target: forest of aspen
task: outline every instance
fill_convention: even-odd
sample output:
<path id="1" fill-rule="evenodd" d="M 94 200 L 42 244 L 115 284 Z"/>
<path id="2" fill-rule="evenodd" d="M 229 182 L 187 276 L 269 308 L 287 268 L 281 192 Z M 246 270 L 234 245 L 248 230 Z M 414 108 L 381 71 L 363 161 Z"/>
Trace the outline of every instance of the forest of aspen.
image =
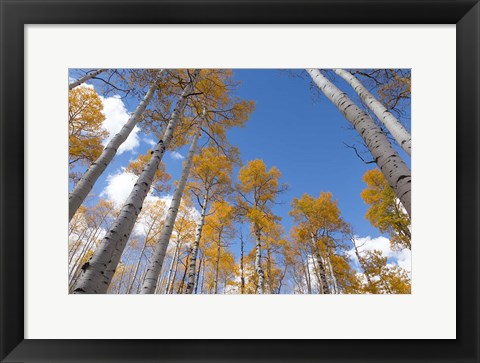
<path id="1" fill-rule="evenodd" d="M 68 79 L 69 209 L 68 244 L 68 293 L 75 294 L 411 294 L 411 282 L 411 73 L 410 69 L 92 69 L 69 69 Z"/>

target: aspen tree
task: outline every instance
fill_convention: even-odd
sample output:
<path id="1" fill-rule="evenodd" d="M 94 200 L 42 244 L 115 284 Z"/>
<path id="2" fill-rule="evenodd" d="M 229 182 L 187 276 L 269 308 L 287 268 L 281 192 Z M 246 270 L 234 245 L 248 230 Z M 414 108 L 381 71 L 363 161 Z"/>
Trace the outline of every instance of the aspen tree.
<path id="1" fill-rule="evenodd" d="M 95 251 L 92 257 L 84 267 L 84 272 L 76 286 L 74 293 L 105 293 L 107 290 L 129 237 L 135 223 L 142 207 L 144 200 L 148 193 L 159 164 L 166 150 L 169 146 L 174 131 L 181 115 L 185 108 L 189 95 L 193 92 L 198 71 L 194 71 L 188 84 L 185 88 L 173 112 L 168 126 L 166 129 L 162 138 L 157 144 L 149 161 L 135 183 L 134 187 L 122 209 L 120 214 Z"/>
<path id="2" fill-rule="evenodd" d="M 140 294 L 153 294 L 155 291 L 158 277 L 162 268 L 169 241 L 172 234 L 173 229 L 178 210 L 192 166 L 193 158 L 197 151 L 197 144 L 201 134 L 201 123 L 197 125 L 198 129 L 194 134 L 190 149 L 183 167 L 182 174 L 173 196 L 167 215 L 164 228 L 163 229 L 158 240 L 153 257 L 147 269 L 147 273 Z"/>
<path id="3" fill-rule="evenodd" d="M 76 87 L 93 78 L 106 71 L 108 69 L 99 69 L 89 73 L 88 73 L 84 76 L 73 82 L 69 84 L 69 90 L 73 90 Z"/>
<path id="4" fill-rule="evenodd" d="M 411 249 L 411 223 L 410 218 L 395 195 L 384 176 L 377 168 L 366 172 L 363 177 L 363 181 L 367 184 L 367 188 L 362 191 L 361 196 L 364 201 L 369 207 L 365 216 L 373 226 L 377 228 L 383 233 L 388 233 L 391 245 L 393 249 L 401 249 L 406 248 Z"/>
<path id="5" fill-rule="evenodd" d="M 71 220 L 76 212 L 87 196 L 100 176 L 102 174 L 113 159 L 121 145 L 125 142 L 153 97 L 158 85 L 162 71 L 159 71 L 158 77 L 150 86 L 145 96 L 127 122 L 122 128 L 108 143 L 100 155 L 90 166 L 81 178 L 69 195 L 69 220 Z M 174 117 L 177 119 L 183 111 L 188 95 L 193 87 L 192 81 L 191 86 L 186 88 L 184 94 L 179 102 L 181 108 Z M 173 122 L 176 126 L 178 119 Z M 168 128 L 165 136 L 167 136 Z"/>
<path id="6" fill-rule="evenodd" d="M 231 180 L 230 175 L 232 171 L 232 162 L 215 147 L 209 147 L 203 149 L 200 154 L 194 157 L 194 166 L 191 173 L 192 177 L 189 187 L 192 193 L 196 198 L 201 209 L 200 216 L 195 239 L 191 254 L 186 293 L 189 294 L 193 292 L 195 280 L 198 249 L 205 221 L 205 217 L 209 210 L 210 202 L 222 199 L 229 190 L 231 186 Z"/>
<path id="7" fill-rule="evenodd" d="M 355 91 L 375 115 L 386 127 L 400 147 L 411 157 L 411 136 L 405 128 L 400 122 L 392 113 L 388 111 L 386 107 L 371 94 L 368 90 L 356 77 L 346 70 L 340 69 L 334 69 L 334 72 L 344 79 Z"/>
<path id="8" fill-rule="evenodd" d="M 255 239 L 255 267 L 258 279 L 257 294 L 263 294 L 265 290 L 265 274 L 262 265 L 262 230 L 268 222 L 278 219 L 272 212 L 271 208 L 278 194 L 287 187 L 279 184 L 279 179 L 281 175 L 280 171 L 274 167 L 267 171 L 265 164 L 262 160 L 257 159 L 249 162 L 245 166 L 240 169 L 238 177 L 240 182 L 237 187 L 239 194 L 237 205 L 240 212 L 251 224 L 252 233 Z"/>
<path id="9" fill-rule="evenodd" d="M 317 69 L 307 69 L 307 71 L 317 86 L 326 96 L 342 113 L 362 137 L 377 165 L 382 172 L 409 215 L 411 215 L 411 171 L 397 153 L 384 134 L 370 117 L 362 110 L 343 92 L 334 85 Z"/>

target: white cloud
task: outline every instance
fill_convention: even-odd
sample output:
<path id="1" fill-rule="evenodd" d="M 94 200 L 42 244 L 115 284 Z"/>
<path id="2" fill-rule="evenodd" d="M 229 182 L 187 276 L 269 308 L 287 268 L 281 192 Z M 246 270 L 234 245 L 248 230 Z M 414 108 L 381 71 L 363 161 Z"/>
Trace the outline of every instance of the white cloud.
<path id="1" fill-rule="evenodd" d="M 144 138 L 143 141 L 148 145 L 153 148 L 154 147 L 156 146 L 157 142 L 152 139 L 148 138 Z"/>
<path id="2" fill-rule="evenodd" d="M 185 157 L 183 155 L 176 151 L 173 151 L 170 153 L 170 157 L 175 160 L 183 160 Z"/>
<path id="3" fill-rule="evenodd" d="M 407 249 L 404 249 L 404 250 L 396 252 L 395 257 L 397 260 L 397 264 L 404 269 L 410 272 L 411 272 L 412 265 L 411 256 L 411 250 Z"/>
<path id="4" fill-rule="evenodd" d="M 361 237 L 355 236 L 355 242 L 360 253 L 368 251 L 378 250 L 382 252 L 383 256 L 388 257 L 391 264 L 400 266 L 409 272 L 411 272 L 411 250 L 405 249 L 399 251 L 395 251 L 391 249 L 390 243 L 389 239 L 382 236 L 374 238 L 369 237 L 371 236 Z M 359 266 L 358 260 L 355 254 L 355 250 L 352 248 L 351 250 L 347 251 L 347 255 L 352 259 L 356 266 Z"/>
<path id="5" fill-rule="evenodd" d="M 85 83 L 83 83 L 78 86 L 76 87 L 83 87 L 93 89 L 95 89 L 93 85 Z M 76 81 L 76 79 L 72 80 L 75 81 Z"/>
<path id="6" fill-rule="evenodd" d="M 105 98 L 101 97 L 104 107 L 103 112 L 106 118 L 102 125 L 109 133 L 109 137 L 104 142 L 105 146 L 124 125 L 129 120 L 130 116 L 123 101 L 119 95 L 114 95 L 114 96 Z M 127 139 L 118 149 L 118 155 L 126 151 L 133 151 L 139 144 L 139 138 L 138 134 L 140 130 L 139 126 L 135 126 Z"/>
<path id="7" fill-rule="evenodd" d="M 118 173 L 108 175 L 106 181 L 106 186 L 101 193 L 100 197 L 107 199 L 113 202 L 116 208 L 121 208 L 124 204 L 132 190 L 137 179 L 137 176 L 132 173 L 126 172 L 124 168 L 117 172 Z M 170 206 L 174 195 L 166 195 L 159 197 L 152 195 L 150 191 L 145 200 L 144 205 L 147 203 L 153 203 L 160 200 L 164 202 L 167 210 Z M 133 234 L 140 237 L 145 235 L 145 225 L 140 218 L 138 222 L 134 227 Z M 197 209 L 192 207 L 187 211 L 197 223 L 200 221 L 200 214 Z"/>
<path id="8" fill-rule="evenodd" d="M 116 207 L 121 207 L 124 203 L 132 190 L 136 180 L 137 180 L 137 176 L 132 173 L 125 172 L 125 169 L 120 172 L 112 175 L 108 175 L 106 182 L 107 184 L 103 191 L 101 192 L 100 197 L 105 198 L 113 202 Z"/>

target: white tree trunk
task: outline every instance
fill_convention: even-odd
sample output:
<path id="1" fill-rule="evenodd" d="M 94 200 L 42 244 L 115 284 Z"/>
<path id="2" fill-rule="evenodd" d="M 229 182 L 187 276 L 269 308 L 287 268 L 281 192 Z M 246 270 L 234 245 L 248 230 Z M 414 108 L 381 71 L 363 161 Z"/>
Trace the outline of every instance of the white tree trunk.
<path id="1" fill-rule="evenodd" d="M 195 285 L 194 294 L 197 294 L 198 288 L 200 277 L 201 270 L 203 261 L 203 258 L 200 258 L 199 261 L 198 271 L 196 275 L 196 280 Z"/>
<path id="2" fill-rule="evenodd" d="M 143 99 L 137 107 L 135 111 L 131 116 L 126 124 L 122 128 L 109 142 L 98 159 L 93 162 L 75 186 L 73 190 L 69 195 L 69 221 L 71 220 L 93 187 L 99 177 L 105 170 L 116 154 L 118 149 L 126 140 L 138 122 L 142 113 L 143 113 L 153 97 L 158 85 L 159 77 L 150 87 Z"/>
<path id="3" fill-rule="evenodd" d="M 199 246 L 203 228 L 205 221 L 205 217 L 207 209 L 208 201 L 208 196 L 209 195 L 205 194 L 201 211 L 200 221 L 199 222 L 196 229 L 195 238 L 190 258 L 188 277 L 186 290 L 186 294 L 192 294 L 194 289 L 196 273 L 196 265 Z"/>
<path id="4" fill-rule="evenodd" d="M 309 257 L 307 253 L 306 264 L 306 269 L 304 265 L 303 267 L 306 281 L 308 295 L 312 293 L 311 287 L 311 283 L 310 270 Z M 322 291 L 323 293 L 323 288 Z M 303 263 L 302 264 L 303 266 Z"/>
<path id="5" fill-rule="evenodd" d="M 154 255 L 148 267 L 144 283 L 140 292 L 142 294 L 150 294 L 154 293 L 158 277 L 162 267 L 169 241 L 171 236 L 183 193 L 192 167 L 193 157 L 196 153 L 198 140 L 201 132 L 199 127 L 199 131 L 196 131 L 186 160 L 182 172 L 181 178 L 173 196 L 171 204 L 167 213 L 166 220 L 155 249 Z"/>
<path id="6" fill-rule="evenodd" d="M 330 253 L 330 249 L 331 248 L 327 247 L 327 260 L 329 269 L 333 284 L 334 294 L 338 294 L 339 293 L 338 288 L 336 277 L 331 262 Z"/>
<path id="7" fill-rule="evenodd" d="M 257 273 L 258 279 L 257 294 L 264 294 L 264 272 L 261 266 L 261 235 L 260 231 L 258 227 L 255 227 L 256 243 L 255 267 Z"/>
<path id="8" fill-rule="evenodd" d="M 218 294 L 218 285 L 219 271 L 219 267 L 221 248 L 221 234 L 219 234 L 219 239 L 217 243 L 217 250 L 215 264 L 215 269 L 214 288 L 214 294 Z"/>
<path id="9" fill-rule="evenodd" d="M 168 147 L 173 136 L 173 134 L 186 105 L 188 96 L 193 90 L 196 76 L 198 73 L 196 70 L 192 81 L 184 90 L 173 112 L 162 139 L 157 144 L 154 150 L 151 158 L 138 178 L 133 189 L 121 210 L 119 215 L 95 251 L 89 262 L 84 267 L 84 272 L 76 286 L 74 293 L 80 294 L 91 293 L 105 293 L 107 290 L 122 255 L 131 232 L 140 212 L 153 180 L 156 171 L 165 152 Z"/>
<path id="10" fill-rule="evenodd" d="M 173 270 L 177 259 L 177 255 L 179 250 L 179 242 L 177 242 L 174 252 L 174 254 L 171 262 L 166 285 L 164 293 L 167 294 L 168 294 L 173 275 Z"/>
<path id="11" fill-rule="evenodd" d="M 173 294 L 175 286 L 176 276 L 177 278 L 177 273 L 180 262 L 181 257 L 180 256 L 180 249 L 177 254 L 177 259 L 175 263 L 174 273 L 173 274 L 170 285 L 169 290 L 166 292 L 169 294 Z M 180 243 L 179 241 L 178 243 Z"/>
<path id="12" fill-rule="evenodd" d="M 319 273 L 318 280 L 320 287 L 321 294 L 330 294 L 330 290 L 328 284 L 325 267 L 323 262 L 317 245 L 317 240 L 316 238 L 312 233 L 311 238 L 311 247 L 314 254 L 314 257 L 318 266 Z"/>
<path id="13" fill-rule="evenodd" d="M 87 74 L 79 79 L 69 84 L 69 90 L 71 90 L 90 79 L 95 77 L 108 69 L 99 69 L 91 73 Z"/>
<path id="14" fill-rule="evenodd" d="M 397 197 L 401 202 L 411 217 L 411 171 L 403 161 L 391 145 L 387 138 L 371 118 L 363 111 L 343 92 L 334 85 L 317 69 L 306 69 L 319 88 L 327 97 L 344 115 L 362 137 L 376 163 L 393 189 Z"/>
<path id="15" fill-rule="evenodd" d="M 386 107 L 372 95 L 354 75 L 342 69 L 334 69 L 334 72 L 344 79 L 355 91 L 370 109 L 385 126 L 396 141 L 409 156 L 411 156 L 411 136 L 409 133 L 400 122 L 392 113 L 388 111 Z"/>
<path id="16" fill-rule="evenodd" d="M 139 258 L 135 267 L 135 268 L 132 279 L 126 291 L 126 294 L 130 294 L 134 285 L 139 269 L 147 244 L 147 241 L 148 233 L 146 237 L 145 237 L 143 245 L 140 253 Z"/>
<path id="17" fill-rule="evenodd" d="M 322 289 L 322 293 L 325 294 L 330 294 L 330 291 L 326 277 L 326 273 L 324 265 L 321 257 L 319 252 L 316 252 L 315 257 L 319 270 L 320 279 L 319 284 L 320 282 L 320 288 Z"/>
<path id="18" fill-rule="evenodd" d="M 244 270 L 244 266 L 243 262 L 244 256 L 244 244 L 242 232 L 240 230 L 240 240 L 241 244 L 240 249 L 240 269 L 241 289 L 241 294 L 244 294 L 245 283 Z"/>

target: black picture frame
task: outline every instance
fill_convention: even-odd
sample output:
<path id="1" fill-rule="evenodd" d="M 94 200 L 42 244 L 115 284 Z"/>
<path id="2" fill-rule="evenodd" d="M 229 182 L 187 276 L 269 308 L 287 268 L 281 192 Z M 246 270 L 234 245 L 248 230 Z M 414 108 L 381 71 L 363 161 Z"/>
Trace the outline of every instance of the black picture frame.
<path id="1" fill-rule="evenodd" d="M 0 242 L 1 272 L 0 311 L 0 359 L 5 362 L 167 362 L 198 362 L 202 361 L 251 362 L 442 362 L 479 362 L 479 197 L 480 9 L 479 0 L 412 0 L 401 1 L 373 0 L 298 0 L 257 1 L 171 0 L 130 1 L 112 0 L 80 1 L 56 0 L 42 1 L 0 0 L 1 26 L 1 113 L 0 132 L 1 144 L 0 167 Z M 453 340 L 30 340 L 24 339 L 24 205 L 24 191 L 24 156 L 24 24 L 82 24 L 156 24 L 160 23 L 207 24 L 322 24 L 456 24 L 457 52 L 457 134 L 457 192 L 457 272 L 457 339 Z M 445 294 L 449 294 L 449 286 L 445 286 Z"/>

